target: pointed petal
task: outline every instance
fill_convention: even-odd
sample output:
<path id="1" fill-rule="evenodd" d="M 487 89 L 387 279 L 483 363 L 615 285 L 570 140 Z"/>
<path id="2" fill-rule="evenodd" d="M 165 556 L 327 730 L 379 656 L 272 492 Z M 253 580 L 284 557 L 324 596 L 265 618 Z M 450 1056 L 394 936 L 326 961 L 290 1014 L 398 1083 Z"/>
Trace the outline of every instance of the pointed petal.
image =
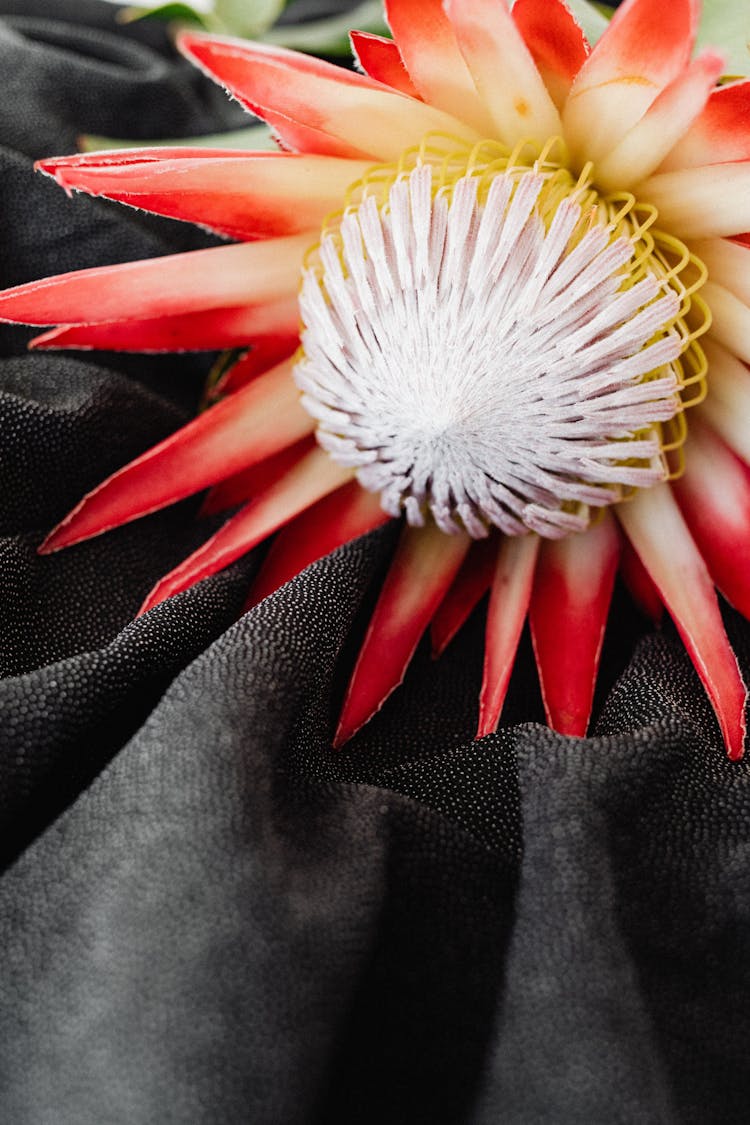
<path id="1" fill-rule="evenodd" d="M 40 548 L 40 553 L 49 553 L 106 531 L 186 497 L 262 459 L 299 440 L 313 429 L 315 423 L 299 404 L 299 394 L 291 376 L 292 364 L 288 362 L 260 377 L 248 387 L 209 409 L 178 431 L 111 476 L 84 498 L 47 538 Z"/>
<path id="2" fill-rule="evenodd" d="M 234 307 L 294 296 L 299 284 L 302 257 L 309 246 L 310 236 L 305 234 L 255 243 L 215 247 L 157 258 L 72 272 L 18 286 L 0 293 L 0 320 L 42 325 L 51 324 L 89 324 L 177 315 L 208 309 Z"/>
<path id="3" fill-rule="evenodd" d="M 236 154 L 231 157 L 193 156 L 130 161 L 117 165 L 95 153 L 80 159 L 60 158 L 40 161 L 37 166 L 65 188 L 111 199 L 143 210 L 194 223 L 237 240 L 275 237 L 317 230 L 326 216 L 340 204 L 348 187 L 360 178 L 368 168 L 368 163 L 322 156 L 266 152 Z"/>
<path id="4" fill-rule="evenodd" d="M 402 680 L 418 643 L 436 609 L 458 570 L 470 544 L 469 538 L 464 534 L 448 536 L 431 523 L 425 528 L 405 528 L 375 609 L 347 692 L 333 746 L 338 749 L 377 712 Z"/>
<path id="5" fill-rule="evenodd" d="M 737 357 L 709 337 L 702 341 L 709 365 L 708 384 L 709 392 L 700 407 L 700 417 L 709 422 L 712 427 L 743 461 L 750 465 L 750 427 L 747 420 L 750 416 L 750 371 Z"/>
<path id="6" fill-rule="evenodd" d="M 388 522 L 391 518 L 381 507 L 379 495 L 365 491 L 355 479 L 328 495 L 303 512 L 279 532 L 273 543 L 249 594 L 245 609 L 249 609 L 296 576 L 309 565 L 346 543 Z"/>
<path id="7" fill-rule="evenodd" d="M 668 3 L 654 4 L 653 0 L 625 0 L 616 11 L 609 25 L 578 74 L 563 113 L 565 137 L 578 161 L 591 160 L 596 162 L 612 149 L 643 115 L 661 91 L 680 74 L 690 59 L 696 28 L 695 0 L 672 0 Z"/>
<path id="8" fill-rule="evenodd" d="M 252 349 L 229 368 L 216 384 L 211 394 L 213 400 L 235 392 L 248 384 L 259 375 L 295 355 L 299 345 L 299 337 L 297 333 L 288 332 L 284 334 L 276 334 L 254 339 Z"/>
<path id="9" fill-rule="evenodd" d="M 571 535 L 563 539 L 546 541 L 542 544 L 535 574 L 530 610 L 530 626 L 546 714 L 550 727 L 562 734 L 584 737 L 588 728 L 600 655 L 620 553 L 620 538 L 612 515 L 606 514 L 585 533 Z"/>
<path id="10" fill-rule="evenodd" d="M 92 159 L 101 164 L 106 164 L 113 167 L 132 163 L 141 164 L 148 162 L 158 163 L 165 159 L 199 158 L 229 158 L 256 155 L 247 150 L 228 147 L 212 148 L 194 145 L 180 146 L 168 143 L 151 145 L 145 147 L 121 148 L 72 153 L 65 156 L 43 158 L 35 162 L 34 169 L 45 171 L 48 162 L 61 163 L 74 168 L 77 164 L 86 165 Z"/>
<path id="11" fill-rule="evenodd" d="M 238 472 L 214 485 L 208 492 L 200 509 L 200 515 L 205 516 L 228 510 L 243 504 L 260 495 L 282 478 L 287 472 L 315 447 L 315 438 L 312 433 L 300 441 L 283 449 L 262 461 Z"/>
<path id="12" fill-rule="evenodd" d="M 575 78 L 589 54 L 589 46 L 582 29 L 563 0 L 517 0 L 512 9 L 512 16 L 530 52 L 536 66 L 557 108 L 562 108 Z"/>
<path id="13" fill-rule="evenodd" d="M 686 70 L 659 95 L 643 116 L 599 163 L 596 170 L 597 185 L 606 191 L 627 190 L 655 171 L 679 138 L 684 135 L 703 108 L 712 89 L 723 72 L 724 57 L 708 50 L 696 58 Z"/>
<path id="14" fill-rule="evenodd" d="M 657 586 L 711 701 L 720 726 L 729 757 L 736 760 L 742 757 L 744 751 L 746 690 L 734 655 L 725 632 L 713 584 L 705 564 L 679 510 L 667 483 L 639 492 L 628 502 L 619 506 L 617 514 L 629 538 Z"/>
<path id="15" fill-rule="evenodd" d="M 143 614 L 161 602 L 183 591 L 202 579 L 223 569 L 324 495 L 338 488 L 351 477 L 351 470 L 338 465 L 323 451 L 317 447 L 310 452 L 262 495 L 242 509 L 200 548 L 156 584 L 138 613 Z"/>
<path id="16" fill-rule="evenodd" d="M 267 121 L 288 148 L 331 155 L 388 160 L 396 159 L 405 148 L 418 144 L 426 132 L 439 131 L 471 142 L 478 137 L 454 117 L 391 90 L 368 78 L 315 58 L 268 45 L 183 32 L 177 42 L 184 55 L 227 88 L 247 108 Z"/>
<path id="17" fill-rule="evenodd" d="M 483 681 L 480 699 L 478 738 L 496 731 L 505 700 L 517 649 L 529 605 L 540 540 L 536 534 L 506 538 L 501 544 L 494 575 L 487 620 L 486 643 Z"/>
<path id="18" fill-rule="evenodd" d="M 497 538 L 491 536 L 473 545 L 462 567 L 431 622 L 431 633 L 433 656 L 438 658 L 468 619 L 475 607 L 491 587 L 498 549 Z"/>
<path id="19" fill-rule="evenodd" d="M 35 337 L 28 346 L 34 349 L 91 349 L 139 352 L 172 352 L 210 350 L 246 346 L 251 342 L 267 338 L 298 342 L 299 308 L 295 297 L 285 300 L 226 309 L 214 309 L 144 320 L 133 320 L 91 325 L 64 325 Z M 294 343 L 287 354 L 297 349 Z"/>
<path id="20" fill-rule="evenodd" d="M 501 140 L 512 147 L 521 139 L 532 139 L 542 143 L 562 133 L 560 117 L 504 0 L 446 0 L 445 6 L 454 29 L 459 45 L 480 95 L 489 110 Z"/>
<path id="21" fill-rule="evenodd" d="M 730 236 L 750 230 L 750 163 L 726 163 L 672 172 L 660 173 L 644 181 L 639 190 L 639 197 L 655 205 L 659 211 L 659 222 L 685 240 Z"/>
<path id="22" fill-rule="evenodd" d="M 711 338 L 746 362 L 750 363 L 750 309 L 747 304 L 724 287 L 712 281 L 707 281 L 701 291 L 701 296 L 707 303 L 711 311 Z"/>
<path id="23" fill-rule="evenodd" d="M 746 79 L 723 86 L 713 91 L 703 111 L 690 130 L 673 148 L 661 166 L 662 171 L 727 162 L 736 162 L 750 159 L 750 80 Z"/>
<path id="24" fill-rule="evenodd" d="M 621 554 L 620 567 L 620 575 L 634 602 L 645 616 L 650 618 L 656 625 L 660 624 L 663 618 L 664 606 L 658 590 L 634 549 L 628 540 L 625 540 Z"/>
<path id="25" fill-rule="evenodd" d="M 750 247 L 742 243 L 727 239 L 716 239 L 695 242 L 691 248 L 708 268 L 710 280 L 729 290 L 746 304 L 750 305 Z"/>
<path id="26" fill-rule="evenodd" d="M 750 472 L 722 441 L 706 427 L 692 422 L 686 450 L 686 467 L 683 476 L 673 483 L 673 488 L 691 534 L 707 565 L 713 581 L 725 596 L 746 618 L 750 618 Z"/>
<path id="27" fill-rule="evenodd" d="M 366 75 L 379 82 L 408 96 L 418 98 L 419 94 L 407 71 L 397 44 L 392 40 L 379 35 L 360 31 L 350 31 L 350 40 L 355 58 Z"/>
<path id="28" fill-rule="evenodd" d="M 479 96 L 473 79 L 459 48 L 454 31 L 444 9 L 442 0 L 385 0 L 386 17 L 398 46 L 408 72 L 417 89 L 426 102 L 457 116 L 479 130 L 482 135 L 492 136 L 492 119 Z"/>

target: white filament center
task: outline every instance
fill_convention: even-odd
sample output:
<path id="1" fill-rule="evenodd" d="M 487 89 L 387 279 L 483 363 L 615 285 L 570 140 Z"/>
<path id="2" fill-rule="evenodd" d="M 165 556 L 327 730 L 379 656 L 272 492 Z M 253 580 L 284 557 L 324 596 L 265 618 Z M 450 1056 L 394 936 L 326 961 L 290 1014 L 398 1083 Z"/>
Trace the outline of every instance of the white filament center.
<path id="1" fill-rule="evenodd" d="M 547 225 L 536 206 L 546 178 L 536 171 L 495 176 L 484 203 L 479 203 L 476 180 L 467 174 L 449 192 L 432 193 L 432 167 L 425 165 L 399 177 L 384 203 L 371 196 L 345 215 L 336 234 L 323 235 L 318 266 L 305 269 L 300 301 L 304 355 L 294 373 L 306 408 L 319 422 L 318 439 L 336 461 L 354 467 L 364 488 L 380 492 L 384 510 L 421 526 L 429 510 L 440 528 L 450 533 L 463 525 L 474 538 L 486 535 L 491 524 L 512 535 L 531 530 L 552 538 L 587 527 L 590 507 L 614 503 L 627 488 L 651 486 L 666 477 L 658 426 L 680 410 L 679 383 L 673 365 L 684 345 L 671 325 L 679 310 L 679 297 L 652 273 L 631 284 L 628 269 L 635 252 L 630 241 L 595 223 L 583 234 L 581 208 L 573 198 L 564 199 Z"/>

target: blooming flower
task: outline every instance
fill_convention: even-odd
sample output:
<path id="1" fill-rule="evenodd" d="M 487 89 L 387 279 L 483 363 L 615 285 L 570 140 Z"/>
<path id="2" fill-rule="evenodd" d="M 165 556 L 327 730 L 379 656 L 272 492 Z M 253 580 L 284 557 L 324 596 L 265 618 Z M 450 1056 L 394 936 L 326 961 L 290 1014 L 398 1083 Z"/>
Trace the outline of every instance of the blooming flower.
<path id="1" fill-rule="evenodd" d="M 54 530 L 40 549 L 53 552 L 213 485 L 208 508 L 242 507 L 210 540 L 156 585 L 143 610 L 225 566 L 275 531 L 279 532 L 252 591 L 255 602 L 331 549 L 398 516 L 405 525 L 351 680 L 336 738 L 340 745 L 371 717 L 401 680 L 421 635 L 431 623 L 434 648 L 441 652 L 485 592 L 491 588 L 478 734 L 496 729 L 524 620 L 529 618 L 548 721 L 562 733 L 584 735 L 617 566 L 641 605 L 657 616 L 667 606 L 713 704 L 730 757 L 743 754 L 746 690 L 723 627 L 715 587 L 750 617 L 750 374 L 750 81 L 717 86 L 724 60 L 709 50 L 690 60 L 699 11 L 696 0 L 626 0 L 593 50 L 562 0 L 438 0 L 385 0 L 394 40 L 352 32 L 363 75 L 278 48 L 185 32 L 181 51 L 272 127 L 284 151 L 255 153 L 185 148 L 134 150 L 44 160 L 40 167 L 64 186 L 199 224 L 238 242 L 187 254 L 72 273 L 21 286 L 0 295 L 0 318 L 54 327 L 33 346 L 153 351 L 253 347 L 223 380 L 221 402 L 100 485 Z"/>

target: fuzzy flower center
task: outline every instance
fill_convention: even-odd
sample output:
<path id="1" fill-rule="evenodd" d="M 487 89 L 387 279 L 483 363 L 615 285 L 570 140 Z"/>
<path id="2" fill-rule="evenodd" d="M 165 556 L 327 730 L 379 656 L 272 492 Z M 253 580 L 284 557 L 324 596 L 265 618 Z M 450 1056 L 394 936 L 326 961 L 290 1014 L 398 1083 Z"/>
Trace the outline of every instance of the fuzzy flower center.
<path id="1" fill-rule="evenodd" d="M 656 211 L 626 194 L 601 196 L 590 187 L 591 167 L 576 178 L 567 169 L 563 143 L 552 140 L 540 153 L 523 144 L 512 152 L 493 142 L 449 153 L 444 138 L 429 138 L 395 165 L 376 169 L 350 191 L 347 208 L 325 227 L 320 242 L 306 259 L 301 292 L 302 352 L 295 373 L 305 407 L 318 422 L 317 439 L 336 461 L 355 468 L 362 487 L 380 493 L 383 509 L 419 527 L 430 514 L 441 530 L 484 537 L 493 525 L 512 535 L 533 531 L 552 539 L 587 528 L 594 511 L 676 474 L 685 428 L 683 409 L 703 397 L 706 362 L 696 338 L 708 327 L 708 311 L 696 295 L 706 271 L 679 241 L 655 230 Z"/>

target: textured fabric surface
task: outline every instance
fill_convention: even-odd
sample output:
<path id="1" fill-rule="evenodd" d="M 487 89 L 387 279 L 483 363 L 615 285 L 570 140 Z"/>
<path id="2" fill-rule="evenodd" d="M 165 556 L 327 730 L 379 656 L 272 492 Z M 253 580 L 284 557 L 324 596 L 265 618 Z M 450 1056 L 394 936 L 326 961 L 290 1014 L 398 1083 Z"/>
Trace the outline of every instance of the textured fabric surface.
<path id="1" fill-rule="evenodd" d="M 528 644 L 525 640 L 500 733 L 473 744 L 483 623 L 477 614 L 437 664 L 421 649 L 403 687 L 351 745 L 334 755 L 329 741 L 348 672 L 394 540 L 388 527 L 320 562 L 243 618 L 238 618 L 256 555 L 134 622 L 132 616 L 153 582 L 208 533 L 192 501 L 60 554 L 40 559 L 35 545 L 87 488 L 190 416 L 211 359 L 25 354 L 26 330 L 4 328 L 0 372 L 0 533 L 1 633 L 0 1120 L 19 1125 L 304 1125 L 431 1123 L 720 1125 L 745 1122 L 750 1098 L 750 799 L 747 767 L 726 762 L 715 719 L 673 630 L 652 635 L 619 593 L 598 697 L 596 738 L 569 741 L 545 730 Z M 81 131 L 154 138 L 237 127 L 234 107 L 172 56 L 166 36 L 152 28 L 116 29 L 111 8 L 92 0 L 0 0 L 1 282 L 3 286 L 66 269 L 207 245 L 208 237 L 182 225 L 62 192 L 32 172 L 32 158 L 72 150 Z M 727 625 L 746 673 L 750 671 L 750 628 L 727 608 Z"/>

